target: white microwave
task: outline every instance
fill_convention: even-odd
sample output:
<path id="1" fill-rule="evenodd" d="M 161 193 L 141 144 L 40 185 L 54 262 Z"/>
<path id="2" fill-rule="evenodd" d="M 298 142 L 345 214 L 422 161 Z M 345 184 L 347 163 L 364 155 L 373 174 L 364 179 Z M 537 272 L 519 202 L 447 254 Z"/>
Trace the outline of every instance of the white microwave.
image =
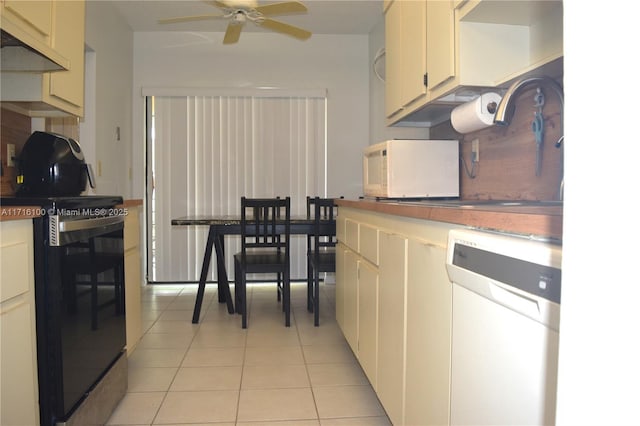
<path id="1" fill-rule="evenodd" d="M 365 196 L 383 198 L 418 198 L 459 197 L 459 144 L 457 140 L 423 140 L 395 139 L 372 145 L 363 150 L 363 187 Z"/>

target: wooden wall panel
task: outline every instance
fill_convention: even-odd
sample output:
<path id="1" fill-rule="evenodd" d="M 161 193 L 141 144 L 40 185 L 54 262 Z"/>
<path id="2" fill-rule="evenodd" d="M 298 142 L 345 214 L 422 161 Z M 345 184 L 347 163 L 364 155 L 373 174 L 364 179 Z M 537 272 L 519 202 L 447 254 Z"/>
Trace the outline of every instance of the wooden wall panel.
<path id="1" fill-rule="evenodd" d="M 533 100 L 536 87 L 532 87 L 520 95 L 516 102 L 516 109 L 511 125 L 507 127 L 494 126 L 464 135 L 458 134 L 451 126 L 450 121 L 431 129 L 431 138 L 455 138 L 461 141 L 461 154 L 469 169 L 471 168 L 471 141 L 477 138 L 479 142 L 479 161 L 477 165 L 475 179 L 468 177 L 461 163 L 461 199 L 530 200 L 557 200 L 562 173 L 563 149 L 554 146 L 561 134 L 560 123 L 560 103 L 553 90 L 542 87 L 546 100 L 543 112 L 545 123 L 545 132 L 543 148 L 543 158 L 540 177 L 535 175 L 536 148 L 535 139 L 531 127 L 535 111 Z"/>

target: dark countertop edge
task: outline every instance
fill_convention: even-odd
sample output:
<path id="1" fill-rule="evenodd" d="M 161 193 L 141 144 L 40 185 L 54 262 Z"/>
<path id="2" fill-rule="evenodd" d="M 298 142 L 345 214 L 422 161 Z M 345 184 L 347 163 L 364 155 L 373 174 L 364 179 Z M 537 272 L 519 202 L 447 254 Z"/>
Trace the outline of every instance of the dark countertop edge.
<path id="1" fill-rule="evenodd" d="M 470 207 L 466 206 L 429 206 L 427 202 L 423 205 L 409 205 L 398 202 L 381 202 L 370 200 L 358 200 L 336 199 L 336 205 L 391 215 L 449 223 L 518 234 L 533 235 L 560 241 L 562 240 L 563 206 L 514 206 L 482 205 Z"/>
<path id="2" fill-rule="evenodd" d="M 138 207 L 143 205 L 143 199 L 125 199 L 122 205 L 118 205 L 117 207 L 122 207 L 127 208 Z"/>

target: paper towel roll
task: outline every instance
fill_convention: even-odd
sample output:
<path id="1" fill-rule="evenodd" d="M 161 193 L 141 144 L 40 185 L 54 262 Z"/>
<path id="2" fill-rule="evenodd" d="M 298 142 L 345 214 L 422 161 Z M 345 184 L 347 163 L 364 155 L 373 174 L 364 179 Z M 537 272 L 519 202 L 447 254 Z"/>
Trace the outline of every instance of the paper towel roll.
<path id="1" fill-rule="evenodd" d="M 451 122 L 454 129 L 460 133 L 464 134 L 476 131 L 493 125 L 493 120 L 495 111 L 492 113 L 488 111 L 488 106 L 493 103 L 497 106 L 501 100 L 501 96 L 496 93 L 490 92 L 483 94 L 472 101 L 468 102 L 457 107 L 451 112 Z"/>

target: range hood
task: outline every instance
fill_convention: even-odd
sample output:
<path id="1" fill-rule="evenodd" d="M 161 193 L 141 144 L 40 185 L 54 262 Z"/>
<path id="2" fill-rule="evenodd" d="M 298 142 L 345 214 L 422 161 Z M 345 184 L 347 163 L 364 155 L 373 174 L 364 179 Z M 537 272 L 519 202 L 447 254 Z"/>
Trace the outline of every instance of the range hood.
<path id="1" fill-rule="evenodd" d="M 59 54 L 50 54 L 46 56 L 34 48 L 27 45 L 4 30 L 1 30 L 1 35 L 0 46 L 1 68 L 2 72 L 47 72 L 64 70 L 68 69 L 68 60 Z"/>

